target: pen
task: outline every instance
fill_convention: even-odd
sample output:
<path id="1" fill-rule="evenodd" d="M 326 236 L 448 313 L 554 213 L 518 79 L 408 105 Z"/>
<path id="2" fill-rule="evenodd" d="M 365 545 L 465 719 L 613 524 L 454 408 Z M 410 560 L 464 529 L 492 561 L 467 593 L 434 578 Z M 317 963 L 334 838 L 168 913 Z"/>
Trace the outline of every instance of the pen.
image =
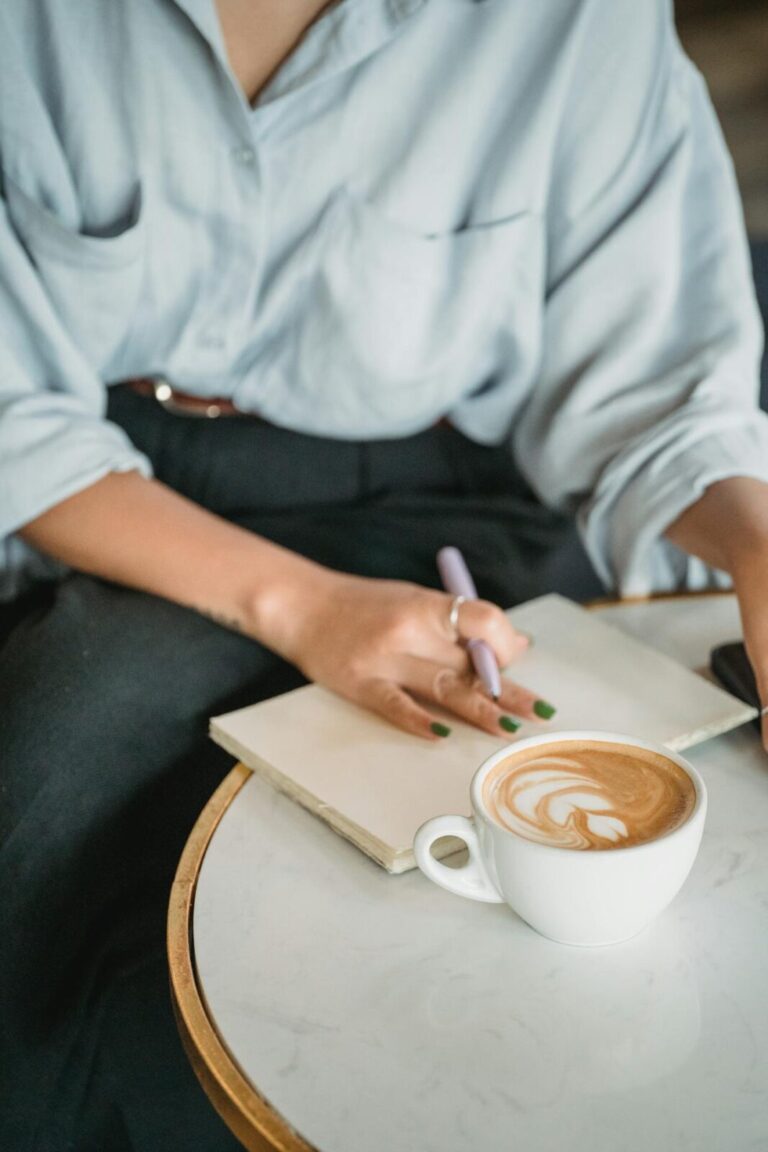
<path id="1" fill-rule="evenodd" d="M 440 548 L 436 558 L 438 570 L 445 589 L 455 596 L 460 596 L 467 600 L 478 599 L 473 580 L 463 557 L 458 548 L 451 546 Z M 468 639 L 466 646 L 478 676 L 494 700 L 499 700 L 501 693 L 501 677 L 495 656 L 489 645 L 481 639 Z"/>

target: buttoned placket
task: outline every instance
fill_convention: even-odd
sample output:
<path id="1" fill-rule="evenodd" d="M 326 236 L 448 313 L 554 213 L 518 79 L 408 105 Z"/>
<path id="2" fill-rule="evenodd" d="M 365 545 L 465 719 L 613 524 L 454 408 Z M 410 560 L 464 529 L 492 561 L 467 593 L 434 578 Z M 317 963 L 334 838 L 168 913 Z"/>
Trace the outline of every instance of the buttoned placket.
<path id="1" fill-rule="evenodd" d="M 407 18 L 417 13 L 429 0 L 345 0 L 320 14 L 251 105 L 231 67 L 214 0 L 167 0 L 181 9 L 208 45 L 224 86 L 225 108 L 232 109 L 227 131 L 231 133 L 227 160 L 236 170 L 235 180 L 240 193 L 244 218 L 257 217 L 255 223 L 257 258 L 249 264 L 247 286 L 242 279 L 238 299 L 219 305 L 219 317 L 212 316 L 196 337 L 194 347 L 194 374 L 209 373 L 215 378 L 223 356 L 231 352 L 236 339 L 237 318 L 255 314 L 264 272 L 265 221 L 270 207 L 264 202 L 267 184 L 263 175 L 264 154 L 271 132 L 280 119 L 286 101 L 297 99 L 308 89 L 350 67 L 386 43 Z M 233 399 L 236 404 L 238 389 L 245 383 L 243 379 L 233 386 Z M 254 391 L 249 383 L 250 408 Z M 237 291 L 233 272 L 232 290 Z"/>
<path id="2" fill-rule="evenodd" d="M 217 161 L 229 166 L 241 208 L 242 218 L 256 235 L 246 250 L 258 253 L 263 252 L 264 185 L 259 157 L 258 122 L 229 63 L 214 0 L 167 0 L 181 10 L 208 46 L 212 65 L 216 68 L 220 80 L 219 98 L 225 123 L 222 134 L 227 142 L 223 143 L 224 155 Z M 212 313 L 194 335 L 194 343 L 181 352 L 192 376 L 209 375 L 214 380 L 221 367 L 222 359 L 233 354 L 259 291 L 264 261 L 258 257 L 248 262 L 247 272 L 239 276 L 236 268 L 220 269 L 212 282 L 217 300 L 211 303 Z"/>

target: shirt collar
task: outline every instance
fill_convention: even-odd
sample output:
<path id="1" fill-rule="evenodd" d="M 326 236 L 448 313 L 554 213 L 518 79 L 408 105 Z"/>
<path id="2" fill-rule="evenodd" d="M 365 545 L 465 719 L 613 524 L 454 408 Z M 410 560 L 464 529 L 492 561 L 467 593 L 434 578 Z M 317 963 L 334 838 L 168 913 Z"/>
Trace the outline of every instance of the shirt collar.
<path id="1" fill-rule="evenodd" d="M 215 6 L 215 0 L 171 0 L 190 20 L 210 44 L 218 49 L 221 42 L 219 21 Z M 377 9 L 380 15 L 397 25 L 424 6 L 430 0 L 361 0 L 370 9 Z M 340 14 L 345 16 L 350 10 L 361 7 L 360 0 L 340 0 L 329 9 L 321 13 L 315 23 L 319 23 L 327 17 Z"/>
<path id="2" fill-rule="evenodd" d="M 431 0 L 341 0 L 322 12 L 308 28 L 301 40 L 259 95 L 254 108 L 259 108 L 317 79 L 339 72 L 371 54 L 386 43 L 406 20 L 422 9 Z M 227 72 L 231 72 L 214 0 L 171 0 L 187 17 L 208 43 Z"/>
<path id="3" fill-rule="evenodd" d="M 185 14 L 199 32 L 212 46 L 216 46 L 220 40 L 220 30 L 219 23 L 213 0 L 170 0 L 173 4 Z"/>

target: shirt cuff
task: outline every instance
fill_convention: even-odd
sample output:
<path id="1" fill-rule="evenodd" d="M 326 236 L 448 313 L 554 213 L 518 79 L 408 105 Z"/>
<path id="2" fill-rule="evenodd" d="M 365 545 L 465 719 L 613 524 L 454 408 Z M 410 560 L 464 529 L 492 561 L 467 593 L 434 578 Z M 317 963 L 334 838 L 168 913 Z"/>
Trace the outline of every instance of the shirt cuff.
<path id="1" fill-rule="evenodd" d="M 761 413 L 744 411 L 723 413 L 718 432 L 710 430 L 697 438 L 694 428 L 683 438 L 686 442 L 676 451 L 668 449 L 646 463 L 629 482 L 625 482 L 618 494 L 610 483 L 604 485 L 580 514 L 580 525 L 586 549 L 602 581 L 624 596 L 647 596 L 654 592 L 729 587 L 730 576 L 687 554 L 663 536 L 667 528 L 689 507 L 696 503 L 711 484 L 732 477 L 749 477 L 768 483 L 768 418 Z"/>
<path id="2" fill-rule="evenodd" d="M 96 482 L 109 473 L 137 470 L 146 477 L 152 476 L 152 465 L 148 458 L 134 447 L 122 429 L 98 416 L 75 411 L 71 397 L 60 395 L 52 412 L 50 403 L 45 411 L 20 416 L 8 414 L 0 423 L 0 539 L 7 537 L 48 509 Z"/>

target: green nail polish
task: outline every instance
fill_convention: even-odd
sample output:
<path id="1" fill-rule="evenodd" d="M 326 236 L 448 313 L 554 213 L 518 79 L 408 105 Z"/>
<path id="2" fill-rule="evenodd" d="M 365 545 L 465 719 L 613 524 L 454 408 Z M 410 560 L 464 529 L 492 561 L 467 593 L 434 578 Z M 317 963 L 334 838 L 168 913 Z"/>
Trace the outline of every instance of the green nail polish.
<path id="1" fill-rule="evenodd" d="M 556 709 L 548 703 L 542 700 L 537 700 L 533 706 L 533 711 L 536 716 L 542 719 L 547 720 L 551 719 L 556 713 Z"/>
<path id="2" fill-rule="evenodd" d="M 446 737 L 450 735 L 451 731 L 450 727 L 438 722 L 433 722 L 430 726 L 432 732 L 441 737 Z"/>
<path id="3" fill-rule="evenodd" d="M 499 717 L 499 724 L 501 728 L 508 732 L 513 733 L 518 731 L 521 726 L 521 724 L 508 715 L 503 715 Z"/>

